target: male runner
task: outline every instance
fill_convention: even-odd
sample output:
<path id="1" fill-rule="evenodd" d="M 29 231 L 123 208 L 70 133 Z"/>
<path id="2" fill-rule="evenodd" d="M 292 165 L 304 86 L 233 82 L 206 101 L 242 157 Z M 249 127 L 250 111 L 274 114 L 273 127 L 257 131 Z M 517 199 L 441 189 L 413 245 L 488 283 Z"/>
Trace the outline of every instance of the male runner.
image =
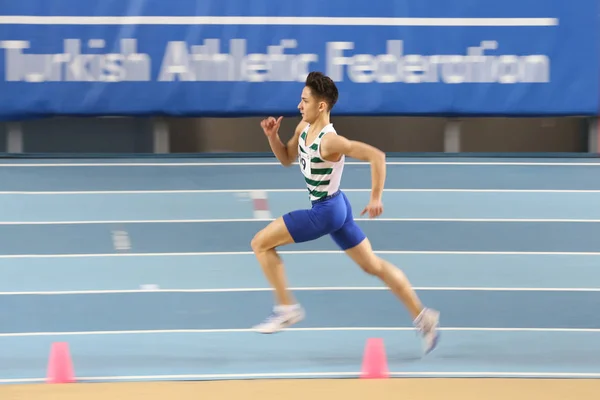
<path id="1" fill-rule="evenodd" d="M 365 143 L 349 140 L 337 134 L 330 121 L 330 113 L 338 98 L 338 91 L 334 82 L 328 77 L 319 72 L 311 72 L 307 77 L 298 107 L 303 117 L 293 137 L 284 145 L 279 137 L 278 132 L 282 118 L 269 117 L 261 122 L 261 126 L 277 159 L 285 166 L 290 166 L 297 158 L 307 186 L 312 208 L 292 211 L 276 219 L 255 235 L 250 244 L 268 280 L 274 289 L 276 302 L 273 312 L 265 321 L 253 328 L 260 333 L 275 333 L 304 319 L 305 312 L 287 289 L 283 263 L 275 249 L 280 246 L 314 240 L 328 234 L 340 248 L 366 272 L 381 279 L 403 303 L 412 316 L 414 325 L 422 333 L 425 354 L 429 352 L 437 345 L 439 312 L 423 307 L 403 272 L 393 265 L 374 254 L 369 240 L 353 219 L 351 206 L 346 196 L 339 188 L 346 156 L 369 162 L 371 166 L 372 186 L 370 201 L 360 215 L 368 214 L 372 219 L 383 213 L 382 196 L 386 172 L 385 153 Z"/>

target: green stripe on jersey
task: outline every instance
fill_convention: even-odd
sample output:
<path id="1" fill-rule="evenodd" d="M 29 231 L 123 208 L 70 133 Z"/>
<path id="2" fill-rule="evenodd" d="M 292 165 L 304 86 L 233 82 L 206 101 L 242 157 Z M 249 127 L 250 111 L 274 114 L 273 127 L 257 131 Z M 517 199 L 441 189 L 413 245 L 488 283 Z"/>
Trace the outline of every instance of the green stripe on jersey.
<path id="1" fill-rule="evenodd" d="M 307 183 L 314 186 L 327 185 L 330 183 L 330 180 L 326 180 L 320 181 L 312 180 L 308 178 L 305 178 L 306 183 Z"/>
<path id="2" fill-rule="evenodd" d="M 314 168 L 310 170 L 312 174 L 323 175 L 327 175 L 332 173 L 334 169 L 330 168 L 324 168 L 322 169 Z"/>

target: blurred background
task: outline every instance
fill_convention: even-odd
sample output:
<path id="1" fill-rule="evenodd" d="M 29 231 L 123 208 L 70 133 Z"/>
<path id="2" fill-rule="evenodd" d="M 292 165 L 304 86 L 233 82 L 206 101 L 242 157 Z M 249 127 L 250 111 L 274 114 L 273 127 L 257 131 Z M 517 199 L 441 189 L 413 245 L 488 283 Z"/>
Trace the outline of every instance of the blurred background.
<path id="1" fill-rule="evenodd" d="M 280 136 L 286 141 L 299 119 L 296 107 L 306 74 L 315 69 L 331 75 L 339 85 L 340 100 L 332 114 L 332 123 L 346 136 L 370 143 L 389 153 L 439 155 L 461 153 L 528 153 L 588 156 L 597 154 L 598 67 L 599 63 L 597 1 L 581 0 L 575 10 L 559 1 L 513 0 L 492 6 L 475 1 L 411 0 L 370 2 L 358 1 L 350 9 L 344 1 L 290 3 L 181 0 L 167 4 L 158 0 L 85 2 L 24 0 L 0 5 L 0 152 L 9 156 L 88 156 L 214 154 L 227 153 L 261 155 L 270 151 L 258 122 L 267 115 L 285 115 Z"/>

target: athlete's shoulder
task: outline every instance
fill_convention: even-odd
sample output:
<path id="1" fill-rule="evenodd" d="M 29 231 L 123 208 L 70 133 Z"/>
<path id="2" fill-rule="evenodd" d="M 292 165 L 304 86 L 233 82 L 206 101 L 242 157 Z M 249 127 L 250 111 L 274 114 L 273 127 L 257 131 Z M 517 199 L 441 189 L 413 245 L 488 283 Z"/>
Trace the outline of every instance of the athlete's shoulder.
<path id="1" fill-rule="evenodd" d="M 337 133 L 337 131 L 334 126 L 333 123 L 330 123 L 324 127 L 323 131 L 328 133 L 331 132 Z"/>
<path id="2" fill-rule="evenodd" d="M 326 126 L 325 126 L 322 131 L 321 133 L 321 137 L 323 141 L 326 140 L 328 141 L 333 139 L 334 138 L 342 138 L 343 140 L 343 136 L 337 131 L 333 125 L 334 124 L 330 124 Z"/>
<path id="3" fill-rule="evenodd" d="M 333 129 L 334 130 L 324 130 L 323 135 L 321 139 L 321 145 L 328 150 L 335 153 L 343 152 L 348 146 L 350 142 L 348 139 Z"/>
<path id="4" fill-rule="evenodd" d="M 333 124 L 330 123 L 323 128 L 319 136 L 323 139 L 328 136 L 334 136 L 333 135 L 338 136 L 339 135 L 337 131 L 334 127 Z M 332 135 L 328 135 L 330 134 L 334 134 Z"/>
<path id="5" fill-rule="evenodd" d="M 297 126 L 295 130 L 295 135 L 299 135 L 306 131 L 309 128 L 310 124 L 304 121 L 300 121 Z"/>

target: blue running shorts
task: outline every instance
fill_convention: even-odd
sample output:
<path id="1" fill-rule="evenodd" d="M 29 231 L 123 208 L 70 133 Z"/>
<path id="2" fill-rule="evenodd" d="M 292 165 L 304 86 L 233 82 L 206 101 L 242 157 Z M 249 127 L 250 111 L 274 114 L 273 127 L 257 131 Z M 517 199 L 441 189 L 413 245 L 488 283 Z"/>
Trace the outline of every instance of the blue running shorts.
<path id="1" fill-rule="evenodd" d="M 283 215 L 283 220 L 286 225 L 289 232 L 296 243 L 311 241 L 329 234 L 334 241 L 342 250 L 346 250 L 359 244 L 367 237 L 353 219 L 351 206 L 345 194 L 341 190 L 337 192 L 322 199 L 312 201 L 312 207 L 308 209 L 296 210 Z"/>

